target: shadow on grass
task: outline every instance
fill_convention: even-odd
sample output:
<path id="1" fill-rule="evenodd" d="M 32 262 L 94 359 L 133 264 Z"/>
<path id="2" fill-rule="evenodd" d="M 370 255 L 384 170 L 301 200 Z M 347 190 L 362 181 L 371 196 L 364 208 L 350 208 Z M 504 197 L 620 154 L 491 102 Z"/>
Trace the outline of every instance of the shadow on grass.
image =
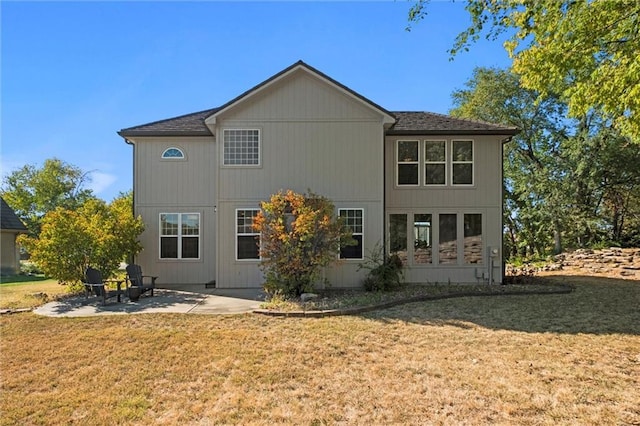
<path id="1" fill-rule="evenodd" d="M 575 286 L 575 291 L 565 294 L 492 296 L 478 297 L 464 297 L 411 303 L 390 308 L 366 313 L 359 316 L 380 321 L 402 321 L 433 326 L 451 326 L 467 328 L 474 325 L 497 330 L 510 330 L 536 333 L 597 334 L 619 334 L 640 335 L 640 281 L 582 276 L 558 276 L 550 277 L 556 282 L 565 283 Z"/>

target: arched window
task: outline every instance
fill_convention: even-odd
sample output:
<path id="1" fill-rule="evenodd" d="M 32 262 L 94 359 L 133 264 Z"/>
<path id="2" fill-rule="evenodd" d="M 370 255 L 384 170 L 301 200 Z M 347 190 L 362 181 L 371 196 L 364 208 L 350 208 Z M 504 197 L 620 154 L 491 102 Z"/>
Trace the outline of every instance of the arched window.
<path id="1" fill-rule="evenodd" d="M 182 150 L 178 148 L 172 147 L 170 147 L 163 152 L 161 158 L 164 159 L 183 159 L 186 157 L 185 156 Z"/>

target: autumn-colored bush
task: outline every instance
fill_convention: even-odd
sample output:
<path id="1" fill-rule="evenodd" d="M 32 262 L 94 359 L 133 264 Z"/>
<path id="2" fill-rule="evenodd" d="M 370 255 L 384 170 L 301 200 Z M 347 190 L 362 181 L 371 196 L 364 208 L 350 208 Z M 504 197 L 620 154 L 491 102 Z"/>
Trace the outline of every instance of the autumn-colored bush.
<path id="1" fill-rule="evenodd" d="M 321 269 L 336 261 L 340 247 L 355 244 L 350 231 L 339 217 L 336 217 L 333 203 L 325 197 L 309 192 L 301 194 L 288 190 L 276 193 L 267 201 L 261 203 L 261 210 L 254 220 L 253 228 L 261 234 L 261 268 L 265 275 L 264 289 L 269 294 L 282 294 L 286 296 L 297 296 L 305 292 L 312 291 L 314 284 L 319 280 Z"/>

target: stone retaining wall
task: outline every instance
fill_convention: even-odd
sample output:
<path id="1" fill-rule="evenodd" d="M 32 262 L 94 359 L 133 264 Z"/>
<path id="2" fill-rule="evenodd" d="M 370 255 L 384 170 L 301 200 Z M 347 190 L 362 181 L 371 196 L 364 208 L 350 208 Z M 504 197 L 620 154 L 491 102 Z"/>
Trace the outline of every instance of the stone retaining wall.
<path id="1" fill-rule="evenodd" d="M 640 279 L 640 249 L 636 248 L 624 248 L 610 247 L 612 248 L 597 250 L 585 249 L 581 249 L 571 252 L 563 253 L 552 258 L 552 262 L 542 267 L 535 267 L 531 265 L 526 265 L 517 268 L 507 265 L 507 275 L 532 275 L 539 272 L 549 271 L 572 270 L 578 270 L 587 275 L 601 275 L 618 276 L 628 278 L 636 278 Z"/>

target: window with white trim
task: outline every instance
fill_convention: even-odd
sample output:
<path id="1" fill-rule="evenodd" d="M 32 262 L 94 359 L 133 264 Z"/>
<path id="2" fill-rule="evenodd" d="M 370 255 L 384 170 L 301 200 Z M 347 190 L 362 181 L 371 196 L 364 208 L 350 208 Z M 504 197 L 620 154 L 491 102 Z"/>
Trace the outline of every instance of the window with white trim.
<path id="1" fill-rule="evenodd" d="M 416 186 L 419 182 L 419 143 L 417 140 L 413 141 L 405 141 L 401 140 L 397 142 L 397 149 L 396 153 L 397 157 L 396 173 L 397 177 L 397 185 L 407 185 Z"/>
<path id="2" fill-rule="evenodd" d="M 200 213 L 160 213 L 160 259 L 199 259 L 200 225 Z"/>
<path id="3" fill-rule="evenodd" d="M 223 165 L 260 165 L 260 131 L 257 129 L 223 129 Z"/>
<path id="4" fill-rule="evenodd" d="M 164 159 L 184 159 L 185 157 L 184 152 L 180 149 L 175 147 L 172 147 L 168 148 L 162 153 L 161 158 Z"/>
<path id="5" fill-rule="evenodd" d="M 473 185 L 473 141 L 469 140 L 452 140 L 452 185 Z"/>
<path id="6" fill-rule="evenodd" d="M 457 214 L 440 214 L 439 217 L 439 264 L 453 265 L 457 264 L 458 255 L 457 220 Z"/>
<path id="7" fill-rule="evenodd" d="M 414 227 L 414 264 L 431 264 L 433 255 L 432 250 L 432 214 L 424 213 L 416 213 L 413 215 L 414 221 L 413 225 Z"/>
<path id="8" fill-rule="evenodd" d="M 259 260 L 260 258 L 259 250 L 260 238 L 260 234 L 254 230 L 253 225 L 254 218 L 258 215 L 259 211 L 258 209 L 236 209 L 236 260 Z"/>
<path id="9" fill-rule="evenodd" d="M 447 144 L 445 140 L 427 140 L 425 143 L 425 185 L 446 185 L 446 177 L 447 151 L 446 146 Z"/>
<path id="10" fill-rule="evenodd" d="M 464 229 L 464 260 L 465 264 L 483 264 L 483 255 L 482 214 L 466 214 L 465 212 L 463 225 Z"/>
<path id="11" fill-rule="evenodd" d="M 363 209 L 339 209 L 339 215 L 343 220 L 345 224 L 352 232 L 352 237 L 357 243 L 356 245 L 340 247 L 340 259 L 363 259 L 363 237 L 364 233 L 363 222 Z"/>

